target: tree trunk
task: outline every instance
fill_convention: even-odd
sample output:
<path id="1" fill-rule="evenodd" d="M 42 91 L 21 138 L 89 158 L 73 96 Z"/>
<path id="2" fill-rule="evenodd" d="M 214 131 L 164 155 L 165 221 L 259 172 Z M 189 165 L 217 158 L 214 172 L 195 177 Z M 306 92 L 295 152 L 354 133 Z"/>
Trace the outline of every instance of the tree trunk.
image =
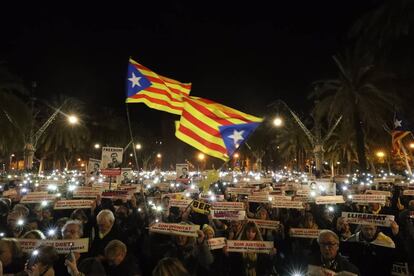
<path id="1" fill-rule="evenodd" d="M 24 149 L 24 168 L 27 170 L 32 170 L 33 166 L 34 153 L 35 151 L 33 144 L 30 143 L 26 143 Z"/>
<path id="2" fill-rule="evenodd" d="M 359 113 L 355 108 L 356 111 L 354 115 L 354 126 L 356 133 L 356 144 L 360 173 L 366 172 L 367 168 L 367 163 L 365 149 L 365 141 L 364 134 L 361 123 Z"/>

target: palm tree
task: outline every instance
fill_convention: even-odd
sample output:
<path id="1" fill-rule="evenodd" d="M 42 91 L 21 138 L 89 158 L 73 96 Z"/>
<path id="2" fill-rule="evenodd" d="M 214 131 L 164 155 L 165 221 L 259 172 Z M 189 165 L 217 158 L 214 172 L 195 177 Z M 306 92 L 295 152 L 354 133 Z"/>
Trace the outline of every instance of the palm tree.
<path id="1" fill-rule="evenodd" d="M 315 89 L 309 96 L 319 100 L 314 109 L 315 114 L 321 118 L 325 118 L 331 123 L 335 117 L 343 115 L 343 123 L 345 128 L 355 132 L 355 141 L 357 152 L 360 171 L 366 171 L 365 136 L 365 132 L 369 129 L 381 129 L 384 123 L 388 114 L 387 112 L 391 113 L 394 105 L 397 101 L 396 97 L 387 91 L 380 89 L 378 84 L 385 78 L 385 74 L 378 72 L 372 63 L 372 59 L 368 57 L 359 58 L 347 51 L 345 57 L 337 56 L 333 57 L 339 72 L 336 79 L 323 80 L 315 82 Z"/>
<path id="2" fill-rule="evenodd" d="M 68 115 L 73 114 L 80 118 L 84 118 L 83 113 L 83 104 L 79 101 L 73 98 L 69 98 L 62 96 L 60 96 L 52 102 L 54 106 L 61 106 L 61 116 L 57 116 L 54 123 L 51 124 L 39 140 L 39 153 L 41 153 L 41 160 L 43 160 L 49 155 L 53 155 L 54 159 L 54 167 L 62 161 L 65 161 L 65 167 L 67 168 L 77 152 L 78 154 L 87 147 L 89 139 L 89 131 L 82 119 L 78 124 L 70 125 L 68 122 Z"/>

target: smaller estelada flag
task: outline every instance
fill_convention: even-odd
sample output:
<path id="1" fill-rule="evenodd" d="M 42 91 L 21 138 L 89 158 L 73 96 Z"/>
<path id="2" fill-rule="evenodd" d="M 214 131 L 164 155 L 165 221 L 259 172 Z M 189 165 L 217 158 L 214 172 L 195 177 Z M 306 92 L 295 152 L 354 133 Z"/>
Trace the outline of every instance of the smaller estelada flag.
<path id="1" fill-rule="evenodd" d="M 402 155 L 401 152 L 401 140 L 406 136 L 411 133 L 412 128 L 411 127 L 408 121 L 401 116 L 401 115 L 396 113 L 394 117 L 394 121 L 393 123 L 394 127 L 392 131 L 392 150 L 394 154 L 398 155 Z"/>

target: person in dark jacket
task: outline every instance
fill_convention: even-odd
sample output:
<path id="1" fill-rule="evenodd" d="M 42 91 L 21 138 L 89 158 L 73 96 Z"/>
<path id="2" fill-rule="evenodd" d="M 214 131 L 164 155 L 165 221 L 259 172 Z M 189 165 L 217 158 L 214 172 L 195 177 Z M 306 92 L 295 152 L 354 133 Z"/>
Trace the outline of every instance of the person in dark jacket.
<path id="1" fill-rule="evenodd" d="M 320 251 L 320 255 L 313 255 L 310 257 L 308 271 L 309 275 L 321 275 L 321 270 L 327 269 L 336 272 L 348 272 L 360 275 L 358 268 L 347 260 L 346 258 L 339 254 L 339 238 L 336 233 L 330 230 L 322 230 L 319 235 L 317 241 L 319 245 Z"/>
<path id="2" fill-rule="evenodd" d="M 127 247 L 124 243 L 118 240 L 111 240 L 105 248 L 105 256 L 107 264 L 105 266 L 106 273 L 110 276 L 113 275 L 131 276 L 142 275 L 138 264 L 138 260 L 132 255 L 128 254 Z"/>

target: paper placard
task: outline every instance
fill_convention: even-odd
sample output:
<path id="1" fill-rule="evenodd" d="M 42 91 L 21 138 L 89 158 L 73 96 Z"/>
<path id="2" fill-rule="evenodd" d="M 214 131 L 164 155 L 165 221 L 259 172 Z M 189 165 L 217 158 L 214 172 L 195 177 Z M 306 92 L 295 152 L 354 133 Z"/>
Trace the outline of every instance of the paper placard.
<path id="1" fill-rule="evenodd" d="M 280 224 L 280 222 L 278 221 L 268 220 L 252 219 L 247 220 L 250 222 L 251 221 L 256 223 L 257 227 L 265 229 L 277 230 L 279 228 Z"/>
<path id="2" fill-rule="evenodd" d="M 388 227 L 390 227 L 392 221 L 394 221 L 394 216 L 392 215 L 386 215 L 362 213 L 346 212 L 342 212 L 342 217 L 346 218 L 346 222 L 353 224 L 374 225 Z"/>
<path id="3" fill-rule="evenodd" d="M 63 186 L 65 184 L 65 180 L 63 179 L 54 180 L 52 179 L 44 179 L 39 181 L 39 187 L 46 187 L 50 185 Z"/>
<path id="4" fill-rule="evenodd" d="M 119 185 L 117 189 L 120 190 L 125 190 L 129 192 L 130 193 L 134 193 L 132 194 L 139 193 L 140 193 L 142 188 L 142 185 L 138 184 L 135 184 L 131 185 Z"/>
<path id="5" fill-rule="evenodd" d="M 42 192 L 33 192 L 23 196 L 19 202 L 24 204 L 27 203 L 39 203 L 43 201 L 47 201 L 48 202 L 53 201 L 56 199 L 56 195 L 54 194 L 49 194 L 45 193 L 39 194 L 37 194 Z"/>
<path id="6" fill-rule="evenodd" d="M 264 203 L 271 203 L 271 200 L 268 198 L 271 196 L 267 195 L 250 195 L 248 196 L 248 200 L 249 202 Z"/>
<path id="7" fill-rule="evenodd" d="M 403 195 L 410 196 L 414 196 L 414 190 L 410 190 L 412 189 L 409 190 L 405 190 L 403 191 Z"/>
<path id="8" fill-rule="evenodd" d="M 374 203 L 385 204 L 386 200 L 386 196 L 382 195 L 376 195 L 362 194 L 358 194 L 356 195 L 352 195 L 352 202 L 361 203 Z"/>
<path id="9" fill-rule="evenodd" d="M 383 195 L 387 197 L 391 197 L 392 196 L 390 191 L 374 190 L 366 190 L 366 192 L 364 193 L 368 194 Z"/>
<path id="10" fill-rule="evenodd" d="M 303 238 L 318 238 L 319 234 L 322 230 L 318 229 L 299 228 L 291 228 L 289 232 L 290 237 Z"/>
<path id="11" fill-rule="evenodd" d="M 311 191 L 312 190 L 299 189 L 301 190 L 297 190 L 296 193 L 297 196 L 309 196 Z"/>
<path id="12" fill-rule="evenodd" d="M 149 231 L 152 232 L 164 234 L 175 235 L 187 236 L 192 237 L 198 237 L 197 230 L 199 230 L 201 226 L 197 225 L 178 224 L 174 223 L 155 223 L 149 227 Z"/>
<path id="13" fill-rule="evenodd" d="M 195 212 L 203 214 L 209 214 L 211 209 L 211 205 L 207 203 L 201 201 L 195 200 L 194 200 L 191 205 L 192 210 Z"/>
<path id="14" fill-rule="evenodd" d="M 241 211 L 245 209 L 245 207 L 243 202 L 213 202 L 212 204 L 212 208 L 215 210 L 230 210 Z"/>
<path id="15" fill-rule="evenodd" d="M 54 209 L 58 210 L 61 209 L 80 209 L 91 208 L 93 201 L 94 200 L 60 200 L 56 202 L 55 201 Z"/>
<path id="16" fill-rule="evenodd" d="M 213 219 L 224 220 L 244 220 L 246 217 L 246 212 L 244 211 L 223 210 L 213 210 L 215 209 L 211 210 L 212 217 Z"/>
<path id="17" fill-rule="evenodd" d="M 272 208 L 284 208 L 291 209 L 289 208 L 296 209 L 304 209 L 304 207 L 303 202 L 299 201 L 275 201 L 277 202 L 272 202 Z"/>
<path id="18" fill-rule="evenodd" d="M 252 191 L 252 188 L 240 188 L 228 187 L 227 190 L 228 193 L 235 194 L 250 195 Z"/>
<path id="19" fill-rule="evenodd" d="M 269 195 L 269 191 L 261 190 L 259 191 L 252 191 L 252 195 L 255 196 L 267 196 Z"/>
<path id="20" fill-rule="evenodd" d="M 170 199 L 169 202 L 169 207 L 173 207 L 186 208 L 191 204 L 192 200 L 193 199 Z"/>
<path id="21" fill-rule="evenodd" d="M 106 190 L 102 192 L 101 197 L 101 198 L 118 199 L 122 199 L 127 200 L 131 199 L 131 194 L 124 190 Z"/>
<path id="22" fill-rule="evenodd" d="M 100 188 L 90 187 L 77 187 L 73 192 L 73 197 L 76 198 L 96 198 L 97 196 L 97 195 L 101 194 L 101 190 Z"/>
<path id="23" fill-rule="evenodd" d="M 315 199 L 315 203 L 319 205 L 324 204 L 340 204 L 344 203 L 344 200 L 342 195 L 337 195 L 339 196 L 317 196 Z"/>
<path id="24" fill-rule="evenodd" d="M 236 240 L 235 240 L 227 240 L 227 251 L 230 252 L 239 252 L 260 253 L 264 253 L 269 254 L 273 248 L 273 242 L 259 241 Z"/>
<path id="25" fill-rule="evenodd" d="M 408 276 L 409 274 L 408 263 L 403 263 L 395 262 L 397 263 L 393 263 L 391 274 L 393 276 Z"/>
<path id="26" fill-rule="evenodd" d="M 218 238 L 214 238 L 207 240 L 207 244 L 208 244 L 210 250 L 220 249 L 224 247 L 226 244 L 226 239 L 224 237 L 220 237 Z"/>
<path id="27" fill-rule="evenodd" d="M 165 193 L 161 195 L 161 198 L 167 197 L 171 199 L 184 199 L 185 197 L 183 193 Z"/>
<path id="28" fill-rule="evenodd" d="M 33 249 L 40 245 L 49 245 L 54 247 L 58 254 L 65 254 L 69 253 L 71 248 L 73 252 L 77 252 L 82 253 L 88 252 L 89 244 L 89 238 L 81 238 L 83 239 L 65 240 L 48 240 L 26 239 L 17 239 L 23 252 L 30 253 L 34 250 Z"/>

